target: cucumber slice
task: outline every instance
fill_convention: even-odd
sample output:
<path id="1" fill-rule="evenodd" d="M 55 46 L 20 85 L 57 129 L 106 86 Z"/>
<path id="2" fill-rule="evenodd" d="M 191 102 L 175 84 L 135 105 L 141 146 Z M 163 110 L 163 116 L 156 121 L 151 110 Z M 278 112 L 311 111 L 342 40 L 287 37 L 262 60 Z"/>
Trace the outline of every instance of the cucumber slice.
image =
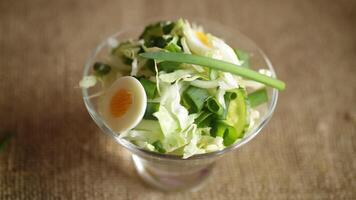
<path id="1" fill-rule="evenodd" d="M 245 132 L 249 125 L 249 114 L 248 109 L 249 105 L 248 104 L 247 93 L 245 89 L 242 88 L 232 91 L 236 93 L 236 98 L 230 101 L 228 112 L 226 118 L 226 122 L 228 123 L 236 129 L 237 138 L 235 139 L 242 138 Z"/>

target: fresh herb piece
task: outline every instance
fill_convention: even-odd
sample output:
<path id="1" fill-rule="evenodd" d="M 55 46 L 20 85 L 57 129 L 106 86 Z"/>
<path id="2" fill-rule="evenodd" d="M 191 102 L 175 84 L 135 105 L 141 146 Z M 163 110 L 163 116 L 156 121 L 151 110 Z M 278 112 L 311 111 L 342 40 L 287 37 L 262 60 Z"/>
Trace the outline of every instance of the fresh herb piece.
<path id="1" fill-rule="evenodd" d="M 174 22 L 166 21 L 162 21 L 146 26 L 143 32 L 140 36 L 139 38 L 144 40 L 145 41 L 149 40 L 151 37 L 156 36 L 162 36 L 171 33 L 176 24 Z"/>
<path id="2" fill-rule="evenodd" d="M 147 52 L 140 54 L 142 57 L 164 61 L 169 61 L 185 63 L 190 64 L 194 64 L 209 67 L 218 70 L 231 73 L 237 75 L 262 83 L 275 88 L 279 90 L 285 90 L 285 83 L 279 80 L 259 73 L 250 69 L 241 67 L 237 65 L 224 61 L 206 57 L 182 53 L 164 52 Z"/>
<path id="3" fill-rule="evenodd" d="M 159 153 L 165 153 L 166 151 L 163 147 L 163 146 L 160 140 L 158 140 L 153 143 L 152 144 Z"/>
<path id="4" fill-rule="evenodd" d="M 169 40 L 164 39 L 162 36 L 153 36 L 151 37 L 145 41 L 145 46 L 148 47 L 156 47 L 163 48 L 168 44 Z"/>
<path id="5" fill-rule="evenodd" d="M 147 102 L 146 110 L 143 118 L 146 119 L 155 119 L 153 120 L 157 119 L 153 116 L 153 113 L 157 112 L 158 111 L 159 111 L 160 104 L 155 102 Z"/>
<path id="6" fill-rule="evenodd" d="M 242 65 L 239 66 L 244 67 L 249 68 L 250 66 L 250 57 L 248 53 L 240 49 L 236 48 L 234 49 L 235 53 L 240 61 L 242 61 Z"/>
<path id="7" fill-rule="evenodd" d="M 184 103 L 186 108 L 187 107 L 190 113 L 196 113 L 202 110 L 203 107 L 206 100 L 210 95 L 209 94 L 206 90 L 192 86 L 191 86 L 183 92 L 183 105 Z"/>
<path id="8" fill-rule="evenodd" d="M 255 107 L 259 105 L 267 102 L 268 100 L 268 96 L 267 89 L 265 88 L 261 88 L 249 94 L 248 95 L 248 99 L 251 107 Z"/>
<path id="9" fill-rule="evenodd" d="M 181 63 L 168 61 L 165 61 L 158 63 L 158 69 L 160 70 L 167 71 L 165 72 L 169 73 L 181 68 L 181 66 L 180 68 Z"/>
<path id="10" fill-rule="evenodd" d="M 161 22 L 160 22 L 146 26 L 143 32 L 140 36 L 139 38 L 142 39 L 144 39 L 144 41 L 147 41 L 150 37 L 155 36 L 162 36 L 163 34 L 161 24 Z"/>
<path id="11" fill-rule="evenodd" d="M 142 85 L 143 86 L 146 93 L 147 98 L 149 99 L 153 99 L 155 96 L 157 92 L 157 88 L 156 83 L 153 82 L 147 79 L 143 78 L 139 78 L 139 80 Z"/>
<path id="12" fill-rule="evenodd" d="M 238 139 L 238 135 L 235 128 L 224 121 L 220 120 L 216 120 L 214 124 L 211 131 L 211 136 L 216 137 L 218 136 L 223 138 L 224 140 L 224 145 L 227 146 L 231 145 L 232 144 Z"/>
<path id="13" fill-rule="evenodd" d="M 211 112 L 216 114 L 217 115 L 222 115 L 224 111 L 222 107 L 215 97 L 211 97 L 210 99 L 209 97 L 206 103 L 206 108 Z"/>
<path id="14" fill-rule="evenodd" d="M 14 133 L 10 132 L 6 132 L 4 138 L 3 136 L 0 140 L 0 152 L 3 150 L 13 137 L 14 135 Z"/>
<path id="15" fill-rule="evenodd" d="M 93 66 L 94 71 L 97 76 L 103 76 L 109 74 L 111 70 L 111 66 L 107 64 L 100 62 L 95 62 Z"/>
<path id="16" fill-rule="evenodd" d="M 163 34 L 170 34 L 174 27 L 175 27 L 175 23 L 173 22 L 167 22 L 163 25 L 162 30 Z"/>

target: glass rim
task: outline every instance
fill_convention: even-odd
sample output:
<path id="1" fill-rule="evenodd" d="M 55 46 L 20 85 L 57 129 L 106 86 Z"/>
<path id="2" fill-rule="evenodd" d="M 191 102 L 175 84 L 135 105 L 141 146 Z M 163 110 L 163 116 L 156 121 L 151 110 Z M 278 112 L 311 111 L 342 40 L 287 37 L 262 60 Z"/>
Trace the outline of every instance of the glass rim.
<path id="1" fill-rule="evenodd" d="M 117 142 L 133 153 L 140 155 L 144 154 L 144 155 L 157 158 L 158 159 L 176 160 L 180 160 L 184 161 L 216 157 L 229 152 L 233 150 L 238 148 L 247 143 L 255 137 L 261 131 L 263 127 L 267 125 L 273 114 L 277 104 L 278 98 L 278 89 L 272 88 L 271 102 L 268 107 L 267 113 L 263 116 L 259 123 L 246 133 L 245 134 L 246 136 L 240 139 L 232 145 L 228 146 L 221 150 L 202 154 L 197 154 L 192 156 L 188 158 L 184 158 L 180 155 L 163 154 L 143 149 L 120 137 L 120 134 L 115 132 L 107 125 L 103 119 L 97 112 L 93 104 L 88 97 L 89 97 L 88 90 L 87 88 L 82 88 L 83 101 L 90 115 L 93 119 L 96 124 L 100 127 L 102 131 L 111 137 Z M 126 28 L 126 29 L 119 31 L 112 35 L 108 37 L 97 46 L 86 61 L 84 66 L 83 77 L 89 75 L 90 70 L 93 62 L 98 53 L 108 44 L 108 39 L 113 38 L 117 38 L 122 34 L 134 28 Z M 265 54 L 256 44 L 256 43 L 238 30 L 233 30 L 236 32 L 246 40 L 255 46 L 258 52 L 262 57 L 266 63 L 269 70 L 274 78 L 277 77 L 272 64 L 268 58 Z M 223 26 L 220 23 L 219 26 Z"/>

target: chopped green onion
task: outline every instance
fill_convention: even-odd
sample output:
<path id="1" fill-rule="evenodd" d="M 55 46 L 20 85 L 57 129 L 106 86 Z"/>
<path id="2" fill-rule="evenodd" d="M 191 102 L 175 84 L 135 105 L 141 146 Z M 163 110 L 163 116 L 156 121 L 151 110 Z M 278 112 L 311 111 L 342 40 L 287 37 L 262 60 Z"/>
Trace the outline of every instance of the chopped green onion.
<path id="1" fill-rule="evenodd" d="M 279 80 L 259 73 L 250 69 L 244 68 L 234 64 L 220 60 L 215 59 L 206 57 L 182 53 L 164 52 L 148 52 L 139 54 L 143 57 L 165 61 L 169 61 L 185 63 L 190 64 L 194 64 L 209 67 L 218 70 L 231 73 L 237 75 L 259 82 L 263 83 L 267 85 L 275 88 L 279 90 L 285 90 L 285 83 Z"/>
<path id="2" fill-rule="evenodd" d="M 214 124 L 211 131 L 211 136 L 216 137 L 218 136 L 223 138 L 224 140 L 224 145 L 227 146 L 228 146 L 232 144 L 238 139 L 238 135 L 235 128 L 226 123 L 225 121 L 217 120 Z"/>
<path id="3" fill-rule="evenodd" d="M 168 42 L 163 37 L 159 36 L 154 36 L 150 37 L 146 42 L 145 40 L 145 46 L 148 47 L 155 47 L 164 48 L 166 46 Z"/>
<path id="4" fill-rule="evenodd" d="M 222 107 L 215 97 L 213 97 L 208 99 L 206 105 L 207 109 L 213 113 L 217 114 L 218 115 L 222 115 L 224 111 Z"/>
<path id="5" fill-rule="evenodd" d="M 93 66 L 93 68 L 95 72 L 96 75 L 99 76 L 103 76 L 109 73 L 110 73 L 111 70 L 111 66 L 108 65 L 104 63 L 99 62 L 95 62 Z"/>
<path id="6" fill-rule="evenodd" d="M 244 67 L 249 68 L 250 66 L 250 57 L 248 53 L 240 49 L 236 48 L 234 49 L 235 53 L 240 61 L 242 61 L 242 65 L 239 66 Z"/>
<path id="7" fill-rule="evenodd" d="M 255 91 L 249 94 L 248 95 L 248 99 L 251 107 L 255 107 L 259 105 L 268 101 L 268 94 L 266 88 L 262 88 L 260 89 Z"/>
<path id="8" fill-rule="evenodd" d="M 199 128 L 204 127 L 209 127 L 213 119 L 213 113 L 209 112 L 204 112 L 199 115 L 199 116 L 195 121 L 195 122 Z"/>
<path id="9" fill-rule="evenodd" d="M 139 80 L 143 87 L 144 87 L 146 94 L 147 98 L 149 99 L 153 99 L 155 96 L 157 92 L 157 88 L 155 83 L 149 80 L 144 78 L 140 78 Z"/>
<path id="10" fill-rule="evenodd" d="M 154 36 L 162 36 L 168 34 L 170 34 L 174 28 L 176 24 L 174 22 L 166 21 L 162 21 L 146 26 L 143 32 L 140 36 L 139 38 L 145 40 L 145 42 Z"/>
<path id="11" fill-rule="evenodd" d="M 164 61 L 159 63 L 158 64 L 158 69 L 161 70 L 166 71 L 168 73 L 175 71 L 176 69 L 180 69 L 181 67 L 180 68 L 181 63 L 168 61 Z"/>
<path id="12" fill-rule="evenodd" d="M 183 102 L 188 109 L 191 113 L 196 113 L 200 111 L 203 107 L 206 99 L 210 96 L 208 92 L 206 90 L 192 86 L 191 86 L 183 92 Z"/>
<path id="13" fill-rule="evenodd" d="M 225 130 L 224 139 L 223 137 L 224 141 L 225 142 L 223 142 L 225 146 L 229 146 L 233 144 L 239 137 L 237 133 L 237 131 L 234 127 L 230 126 Z"/>
<path id="14" fill-rule="evenodd" d="M 147 102 L 146 110 L 143 118 L 146 119 L 156 119 L 153 115 L 154 113 L 159 111 L 160 104 L 155 102 Z"/>
<path id="15" fill-rule="evenodd" d="M 161 23 L 162 22 L 160 22 L 146 26 L 143 32 L 140 36 L 140 37 L 138 38 L 146 40 L 145 41 L 145 42 L 151 38 L 153 36 L 162 36 L 163 34 Z"/>
<path id="16" fill-rule="evenodd" d="M 163 146 L 160 140 L 158 140 L 153 143 L 152 144 L 159 153 L 165 153 L 166 151 L 163 147 Z"/>

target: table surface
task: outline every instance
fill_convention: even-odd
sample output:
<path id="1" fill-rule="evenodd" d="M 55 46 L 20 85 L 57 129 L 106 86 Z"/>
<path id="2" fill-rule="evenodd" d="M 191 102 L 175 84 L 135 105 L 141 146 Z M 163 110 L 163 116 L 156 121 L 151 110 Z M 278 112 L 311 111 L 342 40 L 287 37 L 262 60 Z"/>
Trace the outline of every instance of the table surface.
<path id="1" fill-rule="evenodd" d="M 69 1 L 26 0 L 22 1 L 0 1 L 0 134 L 7 130 L 17 133 L 0 154 L 0 199 L 180 199 L 356 199 L 356 64 L 356 1 L 325 1 L 321 0 L 285 1 L 203 1 L 197 0 L 185 1 L 117 1 L 111 0 Z M 112 140 L 101 133 L 88 114 L 83 104 L 77 84 L 81 76 L 83 64 L 94 47 L 104 38 L 122 28 L 157 15 L 173 17 L 207 18 L 240 30 L 256 41 L 271 59 L 280 78 L 286 81 L 287 89 L 280 94 L 277 109 L 271 121 L 261 134 L 240 149 L 224 157 L 206 186 L 198 191 L 167 194 L 154 190 L 141 182 L 134 170 L 129 154 Z"/>

